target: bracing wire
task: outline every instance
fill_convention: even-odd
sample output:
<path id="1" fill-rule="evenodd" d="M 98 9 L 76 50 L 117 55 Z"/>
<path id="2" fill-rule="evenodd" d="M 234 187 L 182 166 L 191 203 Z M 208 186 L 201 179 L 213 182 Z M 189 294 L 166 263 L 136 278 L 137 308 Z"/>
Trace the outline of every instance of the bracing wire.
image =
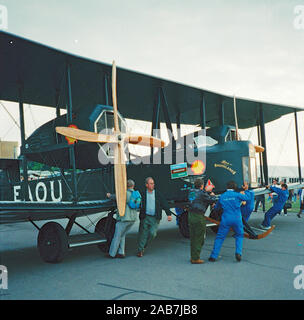
<path id="1" fill-rule="evenodd" d="M 9 116 L 13 122 L 17 127 L 20 131 L 20 125 L 19 123 L 9 111 L 3 103 L 4 102 L 0 101 L 0 104 Z M 5 135 L 5 136 L 10 132 L 13 127 L 11 127 Z M 26 138 L 27 138 L 26 134 L 25 137 Z"/>
<path id="2" fill-rule="evenodd" d="M 290 119 L 290 122 L 288 127 L 287 130 L 286 134 L 284 136 L 283 142 L 282 140 L 280 146 L 278 149 L 276 157 L 278 160 L 283 153 L 282 152 L 282 151 L 285 146 L 288 136 L 288 131 L 289 133 L 293 120 L 294 119 Z M 271 172 L 270 176 L 274 176 L 273 175 L 277 168 L 279 164 L 279 162 L 276 162 L 276 165 L 272 168 L 272 172 Z"/>

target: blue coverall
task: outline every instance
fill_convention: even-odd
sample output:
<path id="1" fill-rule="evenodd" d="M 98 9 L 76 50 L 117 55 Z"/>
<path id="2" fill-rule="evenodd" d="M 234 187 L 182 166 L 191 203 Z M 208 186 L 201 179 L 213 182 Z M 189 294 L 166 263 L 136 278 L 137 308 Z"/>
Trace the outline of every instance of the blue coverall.
<path id="1" fill-rule="evenodd" d="M 287 190 L 283 190 L 279 188 L 272 186 L 271 185 L 270 190 L 274 192 L 278 195 L 274 202 L 273 206 L 265 213 L 264 219 L 262 223 L 262 225 L 266 227 L 270 227 L 270 223 L 273 218 L 279 213 L 280 213 L 283 208 L 285 203 L 287 200 L 289 195 L 289 191 Z"/>
<path id="2" fill-rule="evenodd" d="M 248 190 L 245 191 L 245 195 L 230 189 L 229 189 L 224 193 L 222 194 L 215 207 L 215 209 L 223 208 L 223 212 L 220 225 L 217 234 L 214 244 L 213 250 L 210 257 L 217 259 L 223 242 L 231 228 L 235 231 L 235 236 L 236 254 L 242 254 L 242 249 L 244 232 L 243 227 L 242 217 L 240 207 L 242 201 L 250 201 L 250 194 Z"/>
<path id="3" fill-rule="evenodd" d="M 246 205 L 242 205 L 241 208 L 241 213 L 243 218 L 246 222 L 248 221 L 251 214 L 254 208 L 254 192 L 250 190 L 248 190 L 250 196 L 250 200 L 246 201 Z"/>

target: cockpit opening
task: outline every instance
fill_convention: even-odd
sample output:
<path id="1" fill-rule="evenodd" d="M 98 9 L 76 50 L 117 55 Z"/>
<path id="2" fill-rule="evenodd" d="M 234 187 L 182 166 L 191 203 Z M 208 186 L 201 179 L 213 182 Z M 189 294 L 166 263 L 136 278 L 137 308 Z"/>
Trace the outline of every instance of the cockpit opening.
<path id="1" fill-rule="evenodd" d="M 235 129 L 230 129 L 227 134 L 225 138 L 225 142 L 230 141 L 242 140 L 241 139 L 241 138 L 238 132 L 238 136 L 237 133 Z"/>
<path id="2" fill-rule="evenodd" d="M 95 132 L 105 134 L 113 134 L 114 132 L 114 115 L 113 111 L 109 110 L 103 110 L 95 122 L 94 125 Z M 99 144 L 99 147 L 103 150 L 107 157 L 114 157 L 114 154 L 113 149 L 110 144 Z M 119 128 L 121 133 L 126 133 L 127 131 L 127 127 L 126 122 L 122 116 L 118 113 L 118 120 Z"/>

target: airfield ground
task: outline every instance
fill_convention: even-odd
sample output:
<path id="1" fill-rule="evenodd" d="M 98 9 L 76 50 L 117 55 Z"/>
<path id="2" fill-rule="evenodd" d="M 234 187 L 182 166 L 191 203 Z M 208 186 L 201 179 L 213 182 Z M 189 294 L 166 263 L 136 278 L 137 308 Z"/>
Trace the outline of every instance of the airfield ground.
<path id="1" fill-rule="evenodd" d="M 216 236 L 209 228 L 201 257 L 206 261 L 204 265 L 191 265 L 189 261 L 189 240 L 182 237 L 176 225 L 175 218 L 170 223 L 163 217 L 157 237 L 147 250 L 143 258 L 136 257 L 136 243 L 138 223 L 134 225 L 127 237 L 126 244 L 127 258 L 110 260 L 95 246 L 80 247 L 72 249 L 61 264 L 48 264 L 41 260 L 36 246 L 37 230 L 29 223 L 0 225 L 0 264 L 6 266 L 8 273 L 8 289 L 0 289 L 0 300 L 28 299 L 33 300 L 64 299 L 139 300 L 165 300 L 220 299 L 244 300 L 268 299 L 272 300 L 291 299 L 300 300 L 304 299 L 304 289 L 294 287 L 300 274 L 294 273 L 296 266 L 304 266 L 304 218 L 297 218 L 296 213 L 289 212 L 287 216 L 276 216 L 273 222 L 277 227 L 267 238 L 260 240 L 244 240 L 243 258 L 241 263 L 236 262 L 234 255 L 234 238 L 229 234 L 222 247 L 220 259 L 216 263 L 207 262 Z M 250 221 L 251 226 L 258 226 L 262 220 L 263 212 L 252 214 Z M 89 220 L 84 216 L 83 225 L 90 224 Z M 97 216 L 90 216 L 91 220 L 96 220 Z M 77 226 L 72 232 L 80 232 Z M 38 222 L 40 226 L 44 223 Z"/>

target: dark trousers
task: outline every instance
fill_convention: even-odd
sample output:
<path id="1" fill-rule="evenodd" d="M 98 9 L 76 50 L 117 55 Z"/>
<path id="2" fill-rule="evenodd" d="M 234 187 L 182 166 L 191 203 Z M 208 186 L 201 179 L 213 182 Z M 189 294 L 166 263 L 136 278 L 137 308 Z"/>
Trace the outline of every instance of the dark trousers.
<path id="1" fill-rule="evenodd" d="M 191 258 L 192 260 L 196 260 L 200 259 L 200 254 L 204 243 L 206 231 L 206 220 L 203 214 L 197 213 L 189 212 L 188 216 L 188 220 L 190 235 L 190 248 Z"/>
<path id="2" fill-rule="evenodd" d="M 275 207 L 271 207 L 265 214 L 264 219 L 262 223 L 262 225 L 266 227 L 270 227 L 270 223 L 273 218 L 278 214 L 281 212 L 282 208 L 280 209 L 279 209 Z"/>
<path id="3" fill-rule="evenodd" d="M 138 252 L 142 252 L 149 245 L 152 240 L 156 237 L 158 228 L 160 221 L 153 216 L 146 215 L 144 219 L 140 221 L 139 231 L 138 236 Z"/>
<path id="4" fill-rule="evenodd" d="M 258 207 L 261 201 L 263 209 L 264 213 L 265 211 L 265 198 L 262 199 L 257 199 L 255 204 L 255 208 L 254 211 L 257 211 Z"/>

